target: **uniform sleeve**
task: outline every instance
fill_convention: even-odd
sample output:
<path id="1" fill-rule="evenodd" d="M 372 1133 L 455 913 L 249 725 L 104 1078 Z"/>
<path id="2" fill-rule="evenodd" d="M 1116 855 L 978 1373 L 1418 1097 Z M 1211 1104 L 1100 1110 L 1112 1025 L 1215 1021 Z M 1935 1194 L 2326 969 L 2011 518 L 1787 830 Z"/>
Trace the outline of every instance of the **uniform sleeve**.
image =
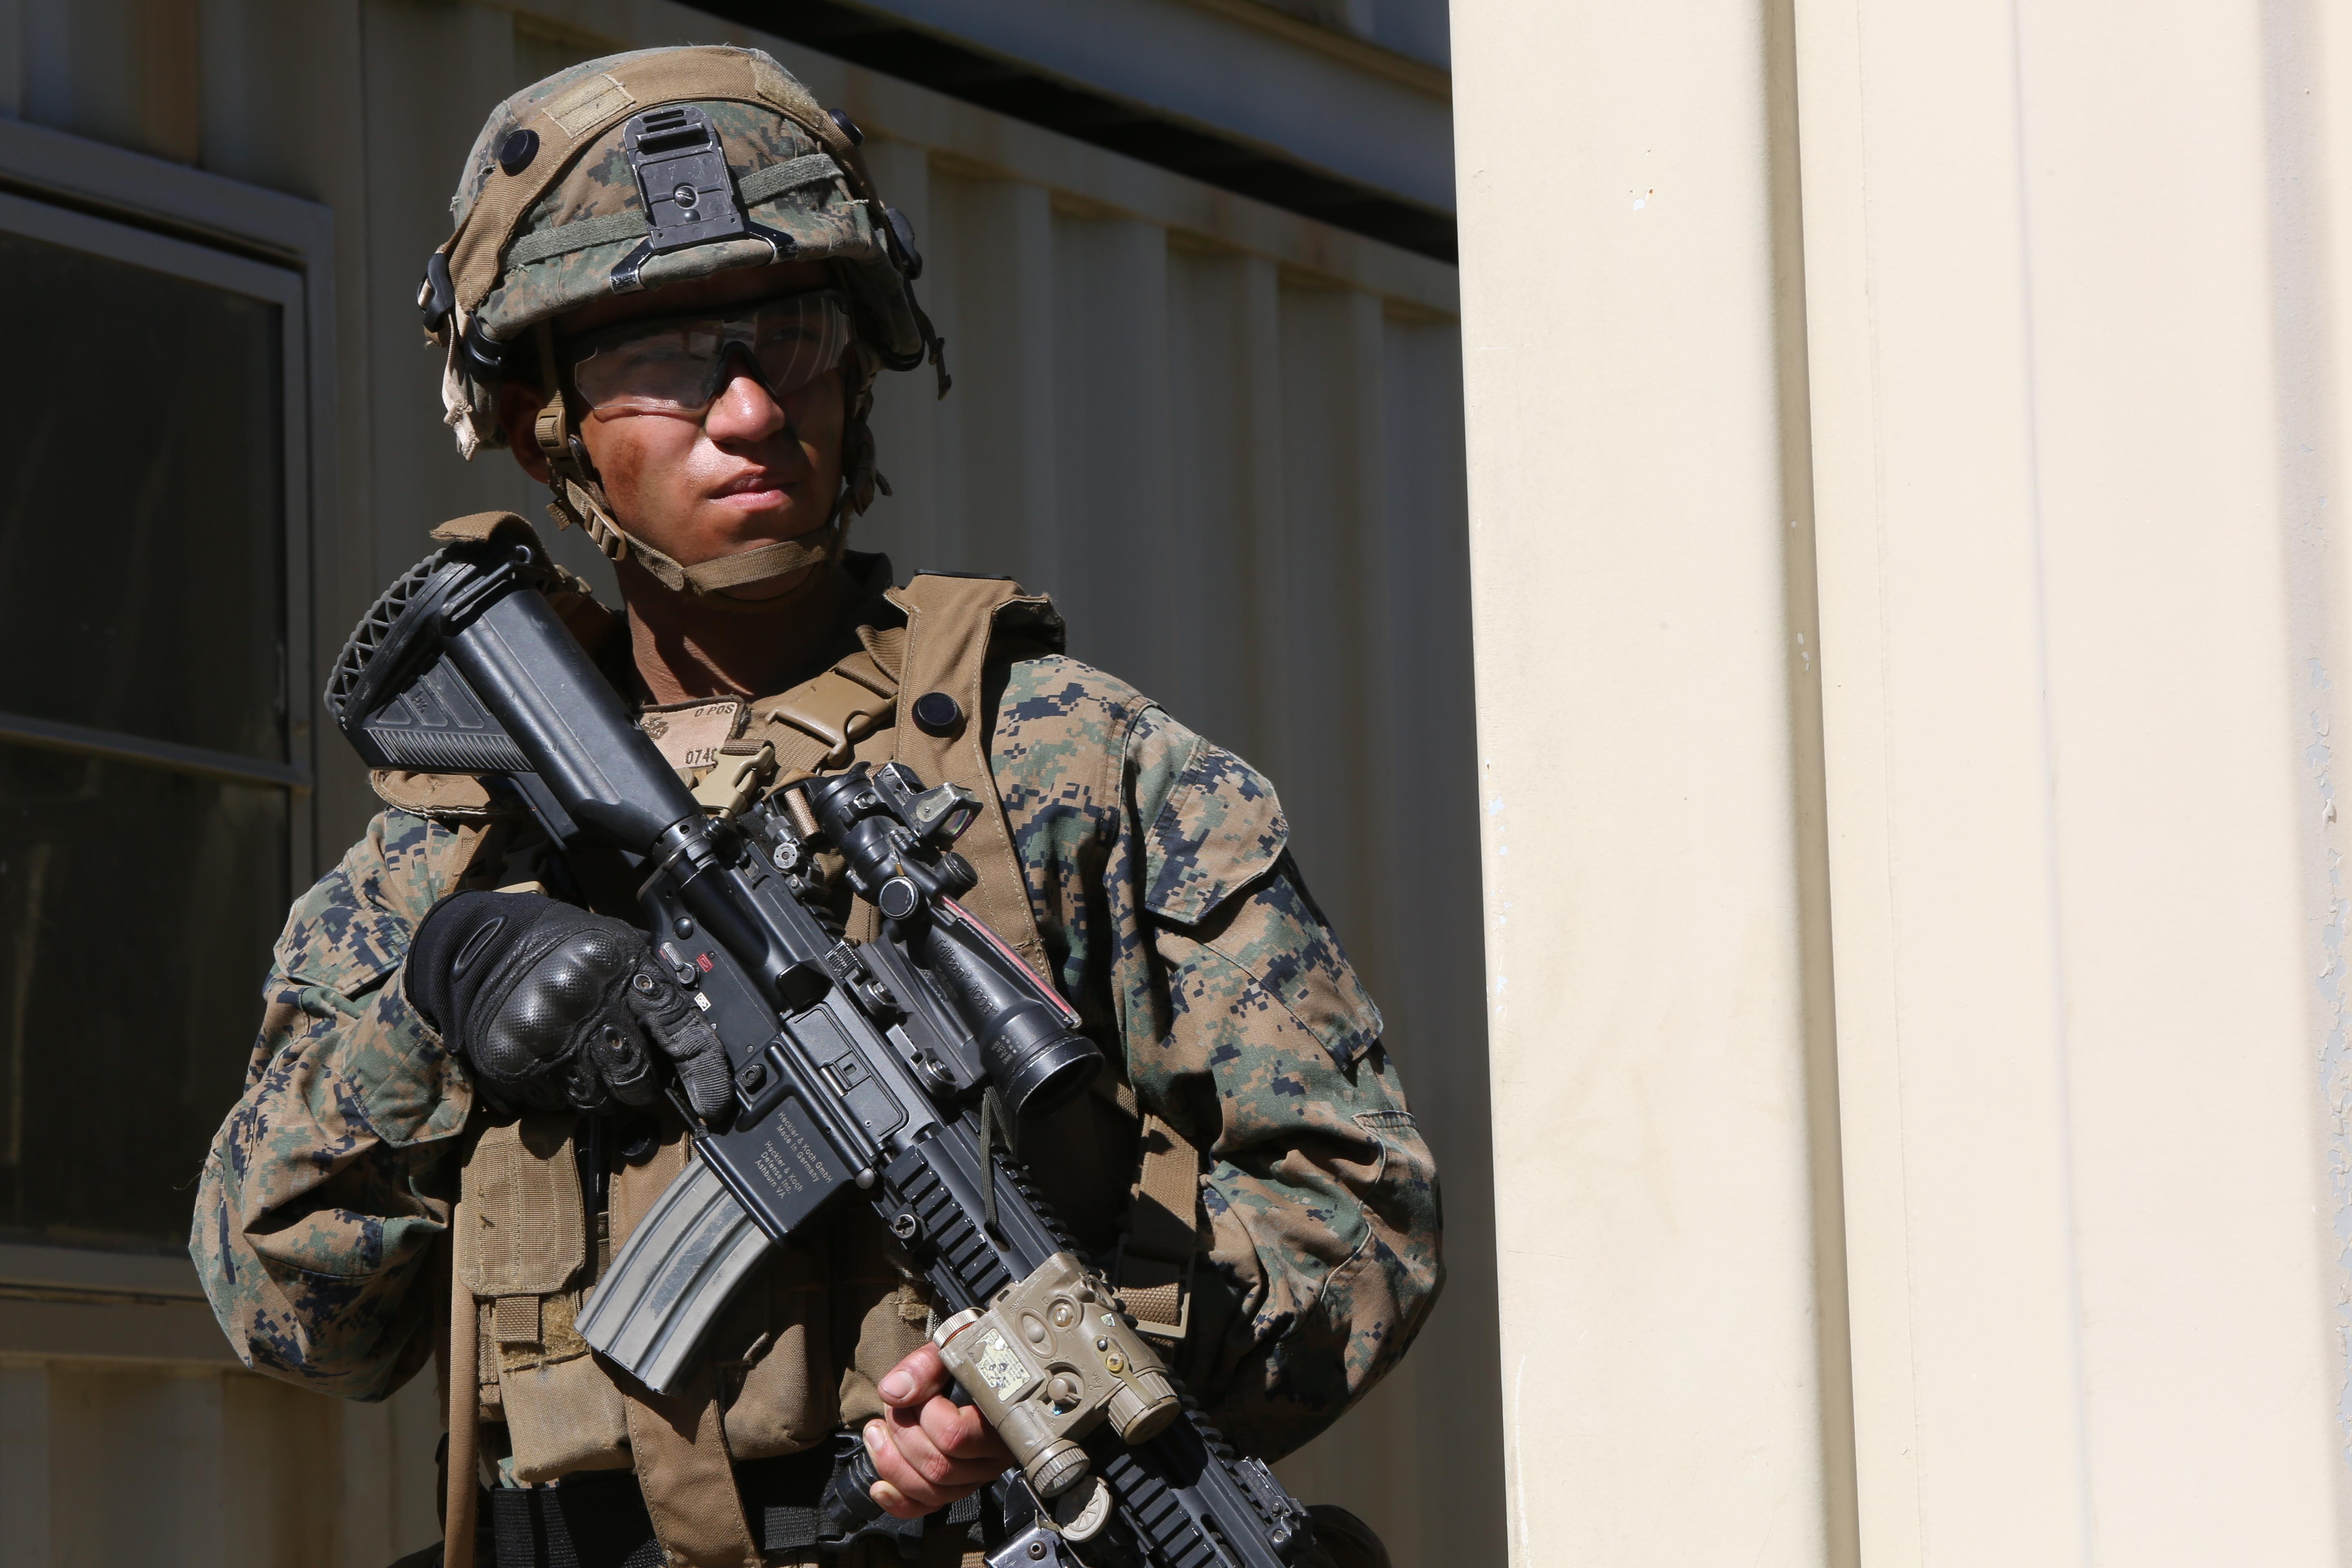
<path id="1" fill-rule="evenodd" d="M 1007 672 L 995 722 L 993 769 L 1056 979 L 1105 1049 L 1122 1054 L 1137 1097 L 1204 1152 L 1203 1203 L 1213 1243 L 1195 1264 L 1192 1319 L 1178 1369 L 1220 1425 L 1248 1451 L 1278 1457 L 1313 1438 L 1397 1362 L 1428 1312 L 1442 1281 L 1434 1167 L 1381 1045 L 1381 1021 L 1288 854 L 1288 826 L 1270 783 L 1241 759 L 1199 737 L 1124 684 L 1064 656 L 1019 661 Z"/>
<path id="2" fill-rule="evenodd" d="M 1151 708 L 1139 716 L 1124 750 L 1124 811 L 1109 862 L 1114 900 L 1132 903 L 1115 965 L 1129 1078 L 1140 1103 L 1168 1120 L 1208 1157 L 1202 1198 L 1214 1242 L 1196 1267 L 1192 1316 L 1181 1371 L 1243 1448 L 1273 1458 L 1295 1450 L 1324 1429 L 1401 1358 L 1433 1302 L 1443 1278 L 1435 1169 L 1381 1046 L 1382 1019 L 1306 888 L 1287 846 L 1287 825 L 1271 784 L 1245 763 Z"/>
<path id="3" fill-rule="evenodd" d="M 377 816 L 365 837 L 295 906 L 276 948 L 244 1094 L 215 1136 L 200 1184 L 189 1248 L 219 1322 L 246 1365 L 331 1394 L 378 1400 L 396 1389 L 431 1356 L 438 1327 L 437 1291 L 421 1289 L 435 1240 L 446 1230 L 456 1186 L 457 1146 L 472 1099 L 463 1070 L 406 1001 L 399 973 L 412 931 L 467 860 L 477 830 L 454 829 L 394 809 Z"/>

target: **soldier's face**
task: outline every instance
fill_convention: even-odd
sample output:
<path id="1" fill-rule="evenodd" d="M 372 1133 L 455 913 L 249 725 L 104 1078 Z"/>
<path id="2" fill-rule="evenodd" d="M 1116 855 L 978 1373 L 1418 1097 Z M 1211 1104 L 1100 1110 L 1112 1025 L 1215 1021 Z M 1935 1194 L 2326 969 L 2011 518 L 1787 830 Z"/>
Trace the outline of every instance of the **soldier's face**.
<path id="1" fill-rule="evenodd" d="M 580 433 L 622 527 L 686 566 L 814 531 L 825 525 L 841 482 L 845 413 L 842 372 L 835 369 L 780 398 L 772 395 L 747 357 L 737 356 L 715 401 L 700 419 L 660 414 L 594 412 L 581 422 Z M 830 280 L 820 263 L 792 263 L 726 273 L 602 302 L 562 319 L 558 332 L 565 339 L 632 318 L 736 306 L 769 296 L 822 288 Z M 502 392 L 501 413 L 510 445 L 526 469 L 544 482 L 546 467 L 532 435 L 540 397 L 530 388 L 510 385 Z M 726 592 L 746 597 L 771 596 L 791 591 L 803 573 Z"/>

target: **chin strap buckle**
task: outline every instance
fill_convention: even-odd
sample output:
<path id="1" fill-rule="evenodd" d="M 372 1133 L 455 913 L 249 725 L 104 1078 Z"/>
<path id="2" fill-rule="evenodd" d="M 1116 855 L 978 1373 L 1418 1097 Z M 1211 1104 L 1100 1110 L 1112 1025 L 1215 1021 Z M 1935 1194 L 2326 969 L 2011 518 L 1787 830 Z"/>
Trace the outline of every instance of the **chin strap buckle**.
<path id="1" fill-rule="evenodd" d="M 548 513 L 559 530 L 577 525 L 604 553 L 616 563 L 627 557 L 630 542 L 605 510 L 592 465 L 580 435 L 571 427 L 568 406 L 554 348 L 552 325 L 542 322 L 536 327 L 541 377 L 548 395 L 534 421 L 534 441 L 548 466 L 551 498 Z"/>

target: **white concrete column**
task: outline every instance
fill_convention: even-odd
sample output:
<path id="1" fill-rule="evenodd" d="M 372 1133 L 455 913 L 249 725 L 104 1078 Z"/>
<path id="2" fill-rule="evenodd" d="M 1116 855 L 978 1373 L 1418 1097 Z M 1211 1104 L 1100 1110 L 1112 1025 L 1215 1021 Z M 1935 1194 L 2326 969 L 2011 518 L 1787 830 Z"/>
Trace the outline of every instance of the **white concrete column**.
<path id="1" fill-rule="evenodd" d="M 2342 468 L 2343 260 L 2324 237 L 2340 223 L 2346 37 L 2315 8 L 2161 4 L 2125 26 L 2084 5 L 1922 8 L 1861 0 L 1798 3 L 1804 220 L 1825 679 L 1825 727 L 1863 1545 L 1867 1561 L 2305 1564 L 2344 1561 L 2343 1154 L 2340 837 L 2329 789 L 2344 593 L 2328 477 Z"/>
<path id="2" fill-rule="evenodd" d="M 1465 0 L 1454 9 L 1473 587 L 1477 663 L 1505 1415 L 1515 1564 L 1818 1564 L 1839 1556 L 1824 1453 L 1814 1253 L 1808 1063 L 1792 681 L 1799 664 L 1786 589 L 1791 533 L 1781 377 L 1792 334 L 1777 304 L 1767 15 L 1758 7 Z"/>

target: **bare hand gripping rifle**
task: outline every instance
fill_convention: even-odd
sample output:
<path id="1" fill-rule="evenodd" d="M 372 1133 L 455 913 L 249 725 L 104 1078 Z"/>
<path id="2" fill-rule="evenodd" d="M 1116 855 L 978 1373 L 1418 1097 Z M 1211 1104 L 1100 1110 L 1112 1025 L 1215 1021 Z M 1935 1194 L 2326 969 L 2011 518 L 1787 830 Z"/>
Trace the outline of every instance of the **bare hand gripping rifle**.
<path id="1" fill-rule="evenodd" d="M 557 618 L 531 550 L 499 542 L 446 547 L 403 575 L 364 616 L 339 659 L 325 699 L 341 729 L 370 765 L 503 779 L 566 851 L 603 846 L 635 865 L 644 921 L 662 957 L 718 1030 L 734 1079 L 732 1102 L 706 1122 L 674 1091 L 695 1154 L 599 1279 L 577 1326 L 591 1346 L 652 1388 L 675 1391 L 692 1370 L 702 1334 L 775 1245 L 845 1190 L 858 1190 L 924 1270 L 943 1320 L 934 1337 L 957 1381 L 1017 1458 L 1001 1484 L 1005 1537 L 990 1550 L 992 1567 L 1283 1568 L 1311 1542 L 1308 1516 L 1259 1459 L 1239 1458 L 1193 1409 L 1104 1279 L 1087 1263 L 996 1135 L 1002 1118 L 1043 1112 L 1083 1089 L 1101 1060 L 1063 998 L 954 900 L 975 878 L 950 846 L 982 805 L 952 784 L 929 788 L 898 763 L 805 782 L 724 821 L 709 819 Z M 821 847 L 843 856 L 852 889 L 880 910 L 882 938 L 866 944 L 838 939 L 818 917 L 813 856 Z M 879 1514 L 865 1492 L 876 1477 L 861 1447 L 828 1503 L 844 1533 Z"/>

